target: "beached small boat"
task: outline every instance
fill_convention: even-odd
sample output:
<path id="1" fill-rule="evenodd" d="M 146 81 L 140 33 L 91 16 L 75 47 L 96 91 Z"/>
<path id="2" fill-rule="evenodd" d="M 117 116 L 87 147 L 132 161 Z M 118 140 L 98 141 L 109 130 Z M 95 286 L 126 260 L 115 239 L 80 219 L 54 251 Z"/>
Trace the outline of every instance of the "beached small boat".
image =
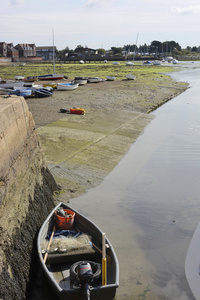
<path id="1" fill-rule="evenodd" d="M 20 81 L 9 80 L 7 81 L 2 80 L 0 83 L 0 88 L 2 88 L 13 89 L 15 85 L 16 86 L 18 87 L 22 87 L 24 86 L 24 82 Z"/>
<path id="2" fill-rule="evenodd" d="M 79 84 L 78 83 L 74 83 L 70 82 L 71 83 L 58 83 L 57 86 L 57 90 L 60 91 L 68 91 L 73 90 L 77 88 L 78 88 Z"/>
<path id="3" fill-rule="evenodd" d="M 155 60 L 154 62 L 153 60 L 153 65 L 161 65 L 161 61 L 157 60 Z"/>
<path id="4" fill-rule="evenodd" d="M 86 79 L 75 79 L 71 82 L 74 83 L 76 84 L 77 82 L 79 85 L 83 85 L 87 84 L 88 80 L 87 77 Z"/>
<path id="5" fill-rule="evenodd" d="M 39 232 L 37 242 L 37 247 L 39 256 L 39 260 L 45 275 L 59 298 L 63 300 L 85 299 L 98 300 L 110 300 L 114 299 L 119 283 L 119 264 L 114 249 L 109 241 L 102 232 L 95 224 L 72 208 L 63 203 L 59 203 L 46 219 Z"/>
<path id="6" fill-rule="evenodd" d="M 172 61 L 173 64 L 177 64 L 178 62 L 178 60 L 174 59 Z"/>
<path id="7" fill-rule="evenodd" d="M 113 81 L 117 78 L 114 76 L 108 76 L 110 75 L 106 76 L 106 79 L 109 81 Z"/>
<path id="8" fill-rule="evenodd" d="M 20 81 L 24 80 L 24 76 L 18 75 L 16 77 L 15 75 L 15 80 L 20 80 L 18 81 L 22 80 Z"/>
<path id="9" fill-rule="evenodd" d="M 126 64 L 128 66 L 133 66 L 135 64 L 131 61 L 127 61 Z"/>
<path id="10" fill-rule="evenodd" d="M 42 85 L 44 86 L 42 87 L 50 87 L 54 89 L 58 88 L 57 87 L 57 84 L 55 83 L 46 83 Z"/>
<path id="11" fill-rule="evenodd" d="M 128 80 L 135 80 L 136 78 L 136 76 L 131 74 L 127 74 L 126 77 Z"/>
<path id="12" fill-rule="evenodd" d="M 152 64 L 151 61 L 145 61 L 144 60 L 143 65 L 151 65 Z"/>
<path id="13" fill-rule="evenodd" d="M 23 87 L 21 88 L 14 87 L 14 89 L 9 91 L 9 95 L 15 95 L 24 97 L 25 99 L 32 96 L 33 94 L 32 88 L 27 88 Z"/>
<path id="14" fill-rule="evenodd" d="M 0 88 L 0 95 L 9 95 L 9 92 L 13 90 L 11 89 Z"/>
<path id="15" fill-rule="evenodd" d="M 53 89 L 51 88 L 45 87 L 47 88 L 36 86 L 32 88 L 33 93 L 33 97 L 38 98 L 40 98 L 49 97 L 53 95 Z"/>
<path id="16" fill-rule="evenodd" d="M 76 76 L 74 79 L 75 81 L 78 80 L 88 80 L 88 77 Z"/>
<path id="17" fill-rule="evenodd" d="M 88 80 L 89 83 L 98 83 L 104 81 L 102 78 L 98 77 L 89 77 Z"/>
<path id="18" fill-rule="evenodd" d="M 38 80 L 38 77 L 36 76 L 29 76 L 25 78 L 24 77 L 24 82 L 33 82 Z"/>
<path id="19" fill-rule="evenodd" d="M 53 73 L 55 74 L 50 74 L 37 76 L 38 78 L 38 80 L 59 80 L 64 78 L 64 75 L 62 74 L 57 74 Z"/>

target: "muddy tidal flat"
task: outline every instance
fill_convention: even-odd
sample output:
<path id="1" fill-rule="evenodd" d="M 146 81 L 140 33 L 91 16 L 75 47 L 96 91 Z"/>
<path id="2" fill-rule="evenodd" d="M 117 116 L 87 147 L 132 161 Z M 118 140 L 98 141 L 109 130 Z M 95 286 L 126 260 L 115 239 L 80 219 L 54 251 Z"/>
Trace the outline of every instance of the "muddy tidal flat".
<path id="1" fill-rule="evenodd" d="M 119 79 L 97 83 L 89 83 L 72 91 L 55 91 L 52 97 L 35 99 L 33 98 L 27 99 L 28 106 L 33 115 L 36 125 L 36 129 L 40 139 L 42 149 L 44 153 L 50 169 L 53 175 L 60 187 L 60 192 L 58 196 L 58 201 L 68 202 L 71 199 L 84 193 L 89 189 L 96 186 L 101 183 L 106 176 L 110 173 L 144 129 L 154 116 L 151 112 L 168 101 L 172 101 L 175 96 L 185 91 L 188 87 L 187 83 L 174 81 L 168 76 L 157 72 L 149 74 L 144 67 L 136 80 Z M 72 107 L 80 107 L 85 109 L 85 115 L 76 115 L 60 112 L 60 108 L 69 109 Z"/>

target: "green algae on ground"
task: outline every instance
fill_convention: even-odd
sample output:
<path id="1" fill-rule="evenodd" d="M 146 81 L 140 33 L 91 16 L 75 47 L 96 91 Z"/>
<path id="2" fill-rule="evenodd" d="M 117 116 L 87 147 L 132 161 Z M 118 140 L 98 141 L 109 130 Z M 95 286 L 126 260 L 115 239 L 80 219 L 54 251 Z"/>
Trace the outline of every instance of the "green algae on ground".
<path id="1" fill-rule="evenodd" d="M 76 76 L 86 76 L 91 77 L 96 76 L 104 78 L 108 75 L 112 75 L 117 77 L 119 79 L 126 78 L 127 74 L 132 72 L 139 79 L 145 72 L 145 76 L 151 76 L 151 78 L 156 78 L 158 73 L 173 72 L 174 68 L 170 66 L 153 66 L 143 66 L 140 62 L 136 62 L 132 68 L 124 63 L 126 62 L 121 62 L 121 64 L 116 66 L 112 64 L 112 62 L 107 63 L 101 62 L 96 63 L 92 62 L 90 63 L 81 64 L 77 63 L 56 63 L 55 70 L 56 68 L 56 73 L 60 73 L 65 75 L 72 79 Z M 45 74 L 53 73 L 53 67 L 52 63 L 45 63 L 27 63 L 23 66 L 19 66 L 18 64 L 2 65 L 0 67 L 0 77 L 4 79 L 14 79 L 15 76 L 20 75 L 27 77 L 28 76 L 37 76 Z"/>

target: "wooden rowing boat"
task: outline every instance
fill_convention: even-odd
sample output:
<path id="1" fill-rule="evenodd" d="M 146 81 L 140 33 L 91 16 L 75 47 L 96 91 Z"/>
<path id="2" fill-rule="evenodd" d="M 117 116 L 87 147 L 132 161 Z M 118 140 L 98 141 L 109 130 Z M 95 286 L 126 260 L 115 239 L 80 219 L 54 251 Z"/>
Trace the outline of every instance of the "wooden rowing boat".
<path id="1" fill-rule="evenodd" d="M 54 209 L 47 218 L 39 231 L 37 243 L 38 251 L 40 262 L 46 276 L 59 298 L 63 300 L 81 299 L 102 300 L 109 300 L 114 299 L 119 283 L 119 264 L 114 250 L 111 244 L 106 237 L 103 243 L 102 236 L 105 236 L 102 232 L 95 224 L 72 208 L 60 202 Z M 65 210 L 66 218 L 58 215 Z M 59 236 L 60 232 L 64 234 L 69 234 L 68 237 Z M 102 244 L 107 247 L 102 248 Z M 79 241 L 83 239 L 84 243 Z M 63 219 L 66 221 L 64 225 Z"/>

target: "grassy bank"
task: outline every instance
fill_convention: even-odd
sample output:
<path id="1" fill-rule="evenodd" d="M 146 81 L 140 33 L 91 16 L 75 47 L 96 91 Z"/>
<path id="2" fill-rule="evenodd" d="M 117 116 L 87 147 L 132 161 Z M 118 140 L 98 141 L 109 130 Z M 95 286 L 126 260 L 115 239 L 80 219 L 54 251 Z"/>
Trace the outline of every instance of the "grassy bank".
<path id="1" fill-rule="evenodd" d="M 131 66 L 126 66 L 125 62 L 122 62 L 118 65 L 113 65 L 112 62 L 105 63 L 101 62 L 94 63 L 90 62 L 92 63 L 80 64 L 76 63 L 56 64 L 55 69 L 56 69 L 56 73 L 60 73 L 65 75 L 72 79 L 76 76 L 97 76 L 105 78 L 107 74 L 115 76 L 119 79 L 126 78 L 126 74 L 131 72 Z M 24 66 L 20 66 L 19 64 L 1 65 L 0 68 L 0 77 L 5 80 L 6 79 L 14 79 L 15 76 L 21 75 L 26 77 L 29 76 L 37 76 L 46 74 L 53 73 L 53 65 L 50 63 L 28 63 Z M 132 71 L 138 78 L 146 76 L 151 77 L 157 79 L 158 73 L 173 72 L 173 67 L 167 65 L 155 66 L 144 66 L 138 62 L 133 65 Z"/>

